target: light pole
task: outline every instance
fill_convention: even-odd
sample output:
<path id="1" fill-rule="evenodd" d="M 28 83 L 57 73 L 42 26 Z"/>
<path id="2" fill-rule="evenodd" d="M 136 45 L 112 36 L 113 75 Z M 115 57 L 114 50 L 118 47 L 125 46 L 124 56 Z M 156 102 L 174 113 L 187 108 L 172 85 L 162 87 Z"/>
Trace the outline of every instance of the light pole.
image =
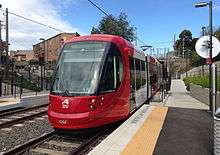
<path id="1" fill-rule="evenodd" d="M 41 88 L 44 89 L 44 81 L 43 83 L 44 80 L 42 79 L 45 79 L 45 39 L 44 38 L 40 38 L 40 39 L 43 43 L 44 44 L 44 48 L 42 49 L 44 49 L 43 54 L 43 59 L 40 61 L 42 61 L 41 64 Z"/>
<path id="2" fill-rule="evenodd" d="M 196 8 L 200 7 L 204 7 L 209 6 L 209 26 L 210 30 L 209 35 L 210 39 L 209 48 L 210 52 L 209 53 L 209 109 L 211 112 L 213 108 L 212 103 L 213 98 L 212 97 L 212 30 L 213 32 L 212 25 L 212 0 L 208 1 L 210 2 L 200 2 L 195 4 L 195 5 Z"/>
<path id="3" fill-rule="evenodd" d="M 150 45 L 143 45 L 145 46 L 140 46 L 143 51 L 145 51 L 153 47 Z"/>
<path id="4" fill-rule="evenodd" d="M 204 69 L 205 59 L 203 58 L 201 58 L 202 72 L 202 76 L 204 76 Z M 204 25 L 202 28 L 202 36 L 205 36 L 206 27 Z"/>
<path id="5" fill-rule="evenodd" d="M 137 39 L 138 41 L 137 34 L 137 27 L 135 27 L 135 45 L 137 48 Z"/>

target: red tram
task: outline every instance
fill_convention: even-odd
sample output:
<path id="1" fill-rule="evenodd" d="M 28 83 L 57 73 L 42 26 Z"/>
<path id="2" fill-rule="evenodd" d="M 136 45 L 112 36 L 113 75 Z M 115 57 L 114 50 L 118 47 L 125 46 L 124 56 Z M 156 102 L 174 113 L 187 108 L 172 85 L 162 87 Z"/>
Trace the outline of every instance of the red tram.
<path id="1" fill-rule="evenodd" d="M 48 111 L 49 121 L 55 129 L 81 129 L 97 127 L 127 118 L 130 114 L 147 101 L 159 88 L 161 80 L 161 67 L 158 61 L 152 57 L 148 56 L 141 52 L 136 51 L 132 44 L 126 40 L 120 37 L 111 35 L 94 35 L 75 37 L 66 42 L 60 54 L 54 75 L 54 79 L 49 96 L 49 106 Z"/>

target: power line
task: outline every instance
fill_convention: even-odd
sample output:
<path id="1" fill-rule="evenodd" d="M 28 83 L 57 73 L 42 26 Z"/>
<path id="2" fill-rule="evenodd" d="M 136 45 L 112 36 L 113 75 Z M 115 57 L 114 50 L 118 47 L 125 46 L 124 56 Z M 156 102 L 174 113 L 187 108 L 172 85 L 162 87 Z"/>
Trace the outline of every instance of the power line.
<path id="1" fill-rule="evenodd" d="M 10 14 L 16 16 L 25 20 L 30 21 L 32 22 L 40 25 L 54 30 L 61 32 L 63 32 L 63 31 L 57 28 L 55 28 L 49 25 L 47 25 L 43 23 L 30 19 L 25 17 L 12 12 L 7 12 Z M 5 10 L 1 9 L 0 10 L 0 11 L 5 12 Z"/>
<path id="2" fill-rule="evenodd" d="M 106 11 L 103 10 L 105 9 L 103 9 L 99 6 L 90 0 L 86 0 L 89 2 L 99 10 L 100 10 L 104 15 L 109 16 L 108 12 L 107 14 Z M 145 43 L 136 36 L 135 38 L 144 45 L 146 45 L 146 43 Z"/>
<path id="3" fill-rule="evenodd" d="M 146 45 L 146 43 L 141 40 L 136 36 L 136 39 L 144 45 Z"/>
<path id="4" fill-rule="evenodd" d="M 149 44 L 160 44 L 173 43 L 173 41 L 166 41 L 162 42 L 152 42 Z"/>
<path id="5" fill-rule="evenodd" d="M 86 0 L 89 2 L 99 10 L 104 14 L 107 16 L 109 16 L 109 14 L 107 13 L 100 7 L 90 0 Z"/>

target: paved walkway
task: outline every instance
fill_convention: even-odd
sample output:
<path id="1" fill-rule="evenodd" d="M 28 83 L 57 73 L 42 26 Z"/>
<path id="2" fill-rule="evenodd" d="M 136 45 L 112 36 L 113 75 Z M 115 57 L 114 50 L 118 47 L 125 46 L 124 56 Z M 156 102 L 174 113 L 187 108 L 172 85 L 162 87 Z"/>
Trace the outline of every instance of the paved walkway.
<path id="1" fill-rule="evenodd" d="M 0 112 L 4 110 L 11 109 L 11 108 L 26 107 L 34 105 L 38 105 L 47 103 L 48 101 L 48 93 L 47 91 L 43 91 L 41 92 L 36 94 L 30 93 L 26 93 L 22 94 L 22 98 L 20 99 L 19 97 L 21 96 L 17 95 L 15 99 L 14 96 L 4 96 L 0 97 Z"/>
<path id="2" fill-rule="evenodd" d="M 188 108 L 193 109 L 202 109 L 207 110 L 209 109 L 208 105 L 205 104 L 201 102 L 190 96 L 189 92 L 186 89 L 185 85 L 183 81 L 178 79 L 179 80 L 172 80 L 171 87 L 171 93 L 166 102 L 165 101 L 165 106 L 172 107 Z"/>

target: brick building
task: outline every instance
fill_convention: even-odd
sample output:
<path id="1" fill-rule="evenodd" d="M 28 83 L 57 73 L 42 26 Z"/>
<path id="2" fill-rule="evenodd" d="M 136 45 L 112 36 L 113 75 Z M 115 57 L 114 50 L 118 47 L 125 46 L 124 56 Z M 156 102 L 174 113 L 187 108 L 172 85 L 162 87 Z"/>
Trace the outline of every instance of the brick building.
<path id="1" fill-rule="evenodd" d="M 31 50 L 15 50 L 17 51 L 14 50 L 12 51 L 10 51 L 10 58 L 11 58 L 18 62 L 25 61 L 29 61 L 33 59 L 37 59 L 34 57 L 34 52 Z"/>
<path id="2" fill-rule="evenodd" d="M 76 32 L 77 33 L 61 33 L 54 36 L 48 39 L 42 39 L 42 41 L 41 42 L 34 45 L 33 46 L 34 55 L 37 60 L 44 60 L 44 61 L 49 63 L 56 62 L 57 58 L 58 60 L 59 51 L 61 47 L 63 44 L 63 42 L 73 37 L 79 36 L 80 35 Z"/>

